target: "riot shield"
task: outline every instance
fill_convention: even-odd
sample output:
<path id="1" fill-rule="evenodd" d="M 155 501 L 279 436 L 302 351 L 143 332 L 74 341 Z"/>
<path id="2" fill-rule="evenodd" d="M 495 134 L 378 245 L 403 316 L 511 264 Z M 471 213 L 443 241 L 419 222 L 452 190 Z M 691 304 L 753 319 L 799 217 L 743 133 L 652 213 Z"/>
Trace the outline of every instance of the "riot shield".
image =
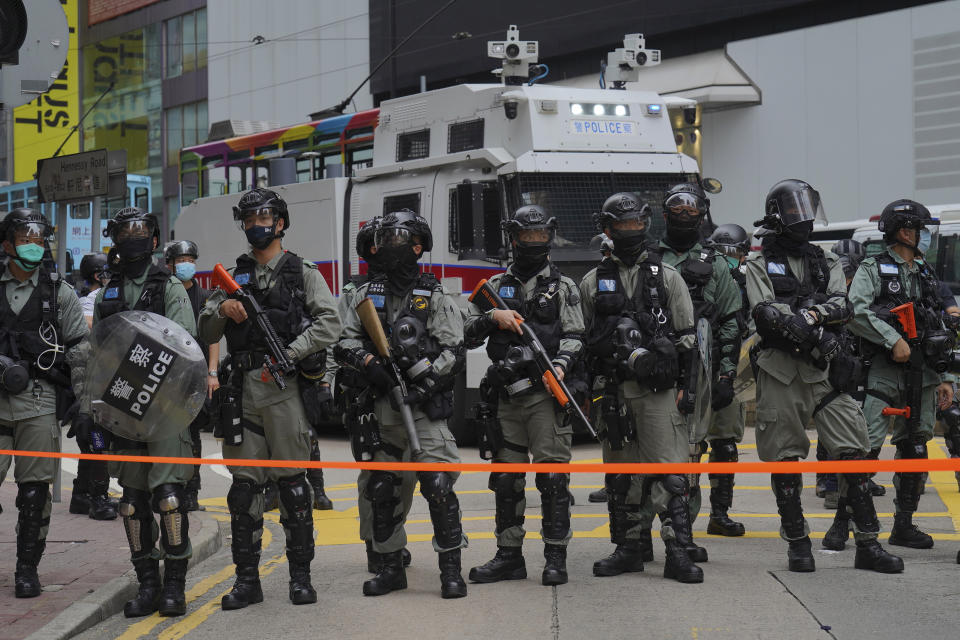
<path id="1" fill-rule="evenodd" d="M 697 321 L 695 329 L 696 339 L 696 354 L 691 364 L 692 370 L 688 372 L 688 389 L 694 384 L 694 409 L 686 418 L 687 422 L 689 441 L 690 445 L 703 442 L 706 436 L 712 416 L 711 402 L 712 398 L 712 327 L 707 319 L 702 318 Z"/>
<path id="2" fill-rule="evenodd" d="M 115 314 L 97 323 L 90 335 L 91 359 L 87 366 L 85 391 L 89 396 L 94 420 L 115 435 L 135 441 L 150 442 L 173 437 L 188 427 L 201 410 L 206 396 L 207 367 L 204 355 L 196 340 L 178 324 L 163 316 L 143 311 L 127 311 Z"/>

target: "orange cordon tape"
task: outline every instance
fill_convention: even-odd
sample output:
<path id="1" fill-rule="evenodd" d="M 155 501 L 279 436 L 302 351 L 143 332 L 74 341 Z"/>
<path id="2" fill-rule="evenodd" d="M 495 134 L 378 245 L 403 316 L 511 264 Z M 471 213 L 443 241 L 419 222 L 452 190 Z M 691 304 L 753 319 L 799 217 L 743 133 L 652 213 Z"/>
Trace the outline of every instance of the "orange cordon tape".
<path id="1" fill-rule="evenodd" d="M 882 471 L 912 472 L 935 471 L 960 471 L 960 458 L 833 461 L 681 463 L 437 463 L 282 460 L 214 459 L 183 457 L 158 457 L 131 455 L 47 452 L 0 449 L 0 455 L 123 462 L 143 462 L 155 464 L 214 465 L 280 468 L 314 468 L 412 471 L 521 472 L 663 474 L 724 473 L 868 473 Z"/>

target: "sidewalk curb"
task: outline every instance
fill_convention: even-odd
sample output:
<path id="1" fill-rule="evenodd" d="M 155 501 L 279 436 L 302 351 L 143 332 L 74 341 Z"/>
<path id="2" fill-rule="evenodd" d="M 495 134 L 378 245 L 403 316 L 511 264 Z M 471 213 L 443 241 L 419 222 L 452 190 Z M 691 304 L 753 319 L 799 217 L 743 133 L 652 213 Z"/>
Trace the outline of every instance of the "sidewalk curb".
<path id="1" fill-rule="evenodd" d="M 125 602 L 133 597 L 137 591 L 137 584 L 135 576 L 132 570 L 111 580 L 69 607 L 40 629 L 28 636 L 26 640 L 66 640 L 90 628 L 104 620 L 122 611 Z M 191 516 L 192 523 L 190 535 L 194 552 L 188 566 L 192 567 L 213 555 L 222 547 L 223 537 L 221 530 L 221 523 L 203 512 L 194 512 Z"/>

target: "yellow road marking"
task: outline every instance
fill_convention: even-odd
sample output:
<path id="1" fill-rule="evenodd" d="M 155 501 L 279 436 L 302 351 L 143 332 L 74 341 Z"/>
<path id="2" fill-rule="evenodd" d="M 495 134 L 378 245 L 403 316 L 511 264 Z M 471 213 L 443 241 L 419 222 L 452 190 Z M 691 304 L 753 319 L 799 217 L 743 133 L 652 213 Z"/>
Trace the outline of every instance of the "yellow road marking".
<path id="1" fill-rule="evenodd" d="M 960 532 L 960 494 L 954 472 L 948 471 L 937 471 L 929 473 L 931 484 L 944 504 L 952 519 L 955 531 Z M 928 445 L 929 458 L 934 459 L 942 459 L 948 457 L 940 444 L 932 441 Z"/>

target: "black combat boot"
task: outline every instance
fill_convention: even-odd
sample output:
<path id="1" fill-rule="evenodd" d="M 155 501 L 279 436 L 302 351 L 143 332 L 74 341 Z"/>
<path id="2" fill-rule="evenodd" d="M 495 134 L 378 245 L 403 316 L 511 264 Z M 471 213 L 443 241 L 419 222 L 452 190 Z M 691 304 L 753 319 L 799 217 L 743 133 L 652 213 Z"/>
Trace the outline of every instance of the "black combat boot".
<path id="1" fill-rule="evenodd" d="M 628 572 L 643 572 L 643 560 L 640 540 L 628 539 L 626 535 L 632 524 L 628 514 L 639 511 L 639 506 L 626 503 L 632 477 L 627 474 L 606 474 L 605 485 L 608 501 L 610 540 L 617 546 L 609 556 L 595 562 L 593 566 L 593 575 L 600 577 L 616 576 Z"/>
<path id="2" fill-rule="evenodd" d="M 504 580 L 517 580 L 527 578 L 527 573 L 521 547 L 504 547 L 498 546 L 498 550 L 493 558 L 484 564 L 471 569 L 469 573 L 469 581 L 479 583 L 492 583 Z"/>
<path id="3" fill-rule="evenodd" d="M 606 557 L 595 562 L 593 566 L 593 575 L 600 577 L 608 577 L 630 572 L 642 572 L 644 569 L 641 550 L 639 541 L 634 539 L 628 539 L 617 545 L 614 551 Z"/>
<path id="4" fill-rule="evenodd" d="M 542 584 L 545 586 L 554 586 L 568 583 L 568 576 L 566 567 L 567 547 L 559 545 L 546 544 L 544 548 L 545 566 L 542 575 Z"/>
<path id="5" fill-rule="evenodd" d="M 651 529 L 641 529 L 638 540 L 641 558 L 643 562 L 653 562 L 654 558 L 654 555 Z"/>
<path id="6" fill-rule="evenodd" d="M 319 468 L 308 470 L 308 478 L 313 490 L 313 509 L 318 510 L 333 510 L 332 502 L 325 492 L 323 470 Z"/>
<path id="7" fill-rule="evenodd" d="M 368 596 L 377 596 L 386 594 L 390 592 L 407 588 L 407 581 L 400 551 L 380 554 L 380 565 L 376 575 L 363 583 L 363 595 Z"/>
<path id="8" fill-rule="evenodd" d="M 837 551 L 843 550 L 849 537 L 850 523 L 850 517 L 846 510 L 845 502 L 841 499 L 839 506 L 832 524 L 824 536 L 822 543 L 823 548 L 830 550 Z"/>
<path id="9" fill-rule="evenodd" d="M 716 478 L 716 486 L 712 487 L 710 495 L 711 512 L 707 528 L 707 534 L 731 537 L 738 537 L 746 534 L 744 525 L 731 519 L 728 514 L 728 510 L 732 504 L 734 477 L 729 474 L 715 474 L 710 477 Z"/>
<path id="10" fill-rule="evenodd" d="M 870 570 L 882 573 L 901 573 L 904 569 L 904 564 L 901 558 L 886 552 L 875 538 L 856 542 L 855 568 Z"/>
<path id="11" fill-rule="evenodd" d="M 779 513 L 781 517 L 781 528 L 788 540 L 788 570 L 796 572 L 815 572 L 815 564 L 812 552 L 812 546 L 806 531 L 806 523 L 804 518 L 800 496 L 802 488 L 802 474 L 772 474 L 772 482 Z"/>
<path id="12" fill-rule="evenodd" d="M 451 551 L 441 552 L 438 555 L 438 562 L 441 574 L 440 576 L 441 586 L 441 597 L 445 599 L 451 599 L 465 597 L 467 594 L 467 587 L 461 576 L 461 549 L 456 549 Z"/>
<path id="13" fill-rule="evenodd" d="M 157 611 L 161 590 L 159 566 L 159 561 L 149 557 L 134 560 L 133 562 L 139 584 L 136 596 L 124 604 L 124 616 L 130 618 L 147 616 Z"/>
<path id="14" fill-rule="evenodd" d="M 89 506 L 88 509 L 88 515 L 91 519 L 104 521 L 117 519 L 117 505 L 107 494 L 108 482 L 91 480 L 89 484 L 90 491 L 88 497 Z"/>
<path id="15" fill-rule="evenodd" d="M 294 605 L 311 604 L 317 602 L 317 595 L 315 590 L 311 583 L 310 563 L 299 563 L 291 561 L 289 564 L 289 572 L 290 576 L 289 587 L 289 599 Z"/>
<path id="16" fill-rule="evenodd" d="M 660 514 L 661 520 L 665 525 L 669 524 L 675 536 L 672 540 L 665 540 L 666 556 L 663 576 L 684 583 L 703 583 L 703 570 L 695 564 L 691 555 L 691 549 L 702 549 L 705 562 L 706 550 L 695 546 L 692 539 L 691 525 L 688 502 L 683 495 L 675 491 L 668 502 L 666 512 Z"/>
<path id="17" fill-rule="evenodd" d="M 601 488 L 601 489 L 591 492 L 588 497 L 588 501 L 592 503 L 604 503 L 608 501 L 608 497 L 607 493 L 606 488 Z"/>
<path id="18" fill-rule="evenodd" d="M 367 572 L 375 574 L 379 571 L 379 569 L 381 562 L 380 554 L 373 550 L 373 543 L 369 540 L 365 540 L 365 546 L 367 561 Z"/>
<path id="19" fill-rule="evenodd" d="M 85 478 L 81 479 L 78 471 L 78 477 L 73 480 L 73 488 L 69 508 L 69 513 L 74 514 L 81 514 L 85 515 L 89 513 L 90 509 L 90 498 L 88 492 L 88 483 Z"/>
<path id="20" fill-rule="evenodd" d="M 224 595 L 221 600 L 221 609 L 226 610 L 234 610 L 244 608 L 251 604 L 263 602 L 263 594 L 259 578 L 258 567 L 257 563 L 237 563 L 236 568 L 236 580 L 230 592 Z"/>
<path id="21" fill-rule="evenodd" d="M 44 518 L 43 514 L 49 494 L 47 483 L 32 482 L 19 484 L 16 505 L 19 511 L 16 533 L 17 546 L 16 553 L 17 559 L 15 573 L 15 597 L 20 598 L 30 598 L 39 596 L 42 590 L 37 571 L 40 560 L 45 549 L 45 536 L 41 536 L 43 527 L 49 526 L 49 518 Z"/>
<path id="22" fill-rule="evenodd" d="M 186 614 L 185 583 L 188 559 L 171 559 L 167 558 L 164 562 L 163 586 L 158 603 L 158 611 L 161 616 L 180 616 Z"/>
<path id="23" fill-rule="evenodd" d="M 192 489 L 188 486 L 184 494 L 184 510 L 187 512 L 206 511 L 206 507 L 199 503 L 198 491 Z"/>
<path id="24" fill-rule="evenodd" d="M 928 549 L 934 547 L 934 542 L 932 537 L 918 528 L 912 521 L 912 513 L 904 512 L 895 513 L 894 520 L 894 524 L 888 541 L 890 545 L 902 546 L 917 549 Z"/>

